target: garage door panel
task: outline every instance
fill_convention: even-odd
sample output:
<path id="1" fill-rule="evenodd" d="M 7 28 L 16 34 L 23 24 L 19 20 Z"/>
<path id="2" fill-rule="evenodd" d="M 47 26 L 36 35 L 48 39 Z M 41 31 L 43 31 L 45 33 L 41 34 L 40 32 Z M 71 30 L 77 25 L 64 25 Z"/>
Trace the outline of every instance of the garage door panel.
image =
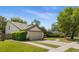
<path id="1" fill-rule="evenodd" d="M 35 40 L 43 38 L 42 37 L 42 32 L 30 32 L 28 33 L 30 41 L 31 40 Z"/>

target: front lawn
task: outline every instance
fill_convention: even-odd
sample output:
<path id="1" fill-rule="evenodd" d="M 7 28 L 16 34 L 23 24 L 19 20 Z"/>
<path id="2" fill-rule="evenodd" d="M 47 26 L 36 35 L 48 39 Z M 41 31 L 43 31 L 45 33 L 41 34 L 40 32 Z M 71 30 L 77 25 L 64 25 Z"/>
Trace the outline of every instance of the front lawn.
<path id="1" fill-rule="evenodd" d="M 40 44 L 51 47 L 56 48 L 60 47 L 59 46 L 54 44 L 50 44 L 41 42 L 32 42 L 35 43 Z"/>
<path id="2" fill-rule="evenodd" d="M 48 37 L 43 39 L 46 40 L 56 40 L 58 38 L 54 38 L 50 37 L 51 38 Z"/>
<path id="3" fill-rule="evenodd" d="M 61 42 L 65 42 L 68 43 L 72 41 L 65 39 L 67 38 L 56 38 L 50 37 L 52 38 L 43 38 L 46 40 L 51 40 L 56 41 L 54 40 L 60 39 L 57 41 Z"/>
<path id="4" fill-rule="evenodd" d="M 69 43 L 73 41 L 68 40 L 65 38 L 59 38 L 60 43 L 61 42 L 64 42 Z"/>
<path id="5" fill-rule="evenodd" d="M 70 48 L 65 51 L 66 52 L 79 52 L 79 49 L 74 48 Z"/>
<path id="6" fill-rule="evenodd" d="M 42 52 L 49 51 L 47 49 L 35 46 L 28 44 L 15 41 L 5 40 L 7 41 L 0 41 L 0 52 Z"/>

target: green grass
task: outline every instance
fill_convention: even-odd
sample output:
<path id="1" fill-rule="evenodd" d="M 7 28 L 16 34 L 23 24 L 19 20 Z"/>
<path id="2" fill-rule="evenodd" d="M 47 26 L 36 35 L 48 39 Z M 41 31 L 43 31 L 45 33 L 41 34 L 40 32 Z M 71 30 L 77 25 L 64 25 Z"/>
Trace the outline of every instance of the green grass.
<path id="1" fill-rule="evenodd" d="M 72 41 L 65 39 L 67 38 L 59 38 L 59 41 L 62 42 L 70 43 Z"/>
<path id="2" fill-rule="evenodd" d="M 70 48 L 65 51 L 66 52 L 79 52 L 79 49 L 71 48 Z"/>
<path id="3" fill-rule="evenodd" d="M 35 46 L 29 44 L 23 43 L 17 41 L 13 41 L 7 40 L 5 41 L 0 41 L 0 52 L 42 52 L 49 51 L 47 49 Z"/>
<path id="4" fill-rule="evenodd" d="M 64 38 L 56 38 L 50 37 L 52 38 L 43 38 L 46 40 L 54 40 L 59 39 L 59 42 L 65 42 L 67 43 L 72 42 Z"/>
<path id="5" fill-rule="evenodd" d="M 43 38 L 46 40 L 56 40 L 58 38 Z"/>
<path id="6" fill-rule="evenodd" d="M 40 42 L 32 42 L 35 43 L 40 44 L 51 47 L 56 48 L 60 47 L 57 45 L 51 44 Z"/>

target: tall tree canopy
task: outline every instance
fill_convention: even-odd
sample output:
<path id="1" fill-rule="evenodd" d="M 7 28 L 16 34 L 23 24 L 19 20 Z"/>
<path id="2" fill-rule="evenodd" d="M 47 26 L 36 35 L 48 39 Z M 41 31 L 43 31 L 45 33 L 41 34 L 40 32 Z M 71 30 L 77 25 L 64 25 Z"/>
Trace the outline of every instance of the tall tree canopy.
<path id="1" fill-rule="evenodd" d="M 0 25 L 1 37 L 1 41 L 4 41 L 5 37 L 5 31 L 6 23 L 7 19 L 5 17 L 1 16 L 0 17 Z"/>
<path id="2" fill-rule="evenodd" d="M 0 31 L 1 29 L 2 33 L 5 33 L 5 28 L 7 19 L 5 17 L 1 16 L 0 17 Z"/>
<path id="3" fill-rule="evenodd" d="M 35 19 L 35 20 L 31 23 L 36 25 L 39 26 L 40 25 L 40 21 Z"/>
<path id="4" fill-rule="evenodd" d="M 75 32 L 79 30 L 79 8 L 76 8 L 68 7 L 62 11 L 59 15 L 57 19 L 59 21 L 57 22 L 58 24 L 59 29 L 67 35 L 71 37 L 71 39 L 74 39 Z"/>
<path id="5" fill-rule="evenodd" d="M 19 17 L 13 17 L 12 16 L 11 21 L 18 22 L 22 23 L 27 24 L 27 21 L 25 21 Z"/>
<path id="6" fill-rule="evenodd" d="M 54 23 L 53 25 L 52 23 L 51 30 L 52 31 L 59 31 L 57 24 L 58 23 Z"/>
<path id="7" fill-rule="evenodd" d="M 42 26 L 43 27 L 40 27 L 44 33 L 46 36 L 47 34 L 47 29 L 46 28 Z"/>

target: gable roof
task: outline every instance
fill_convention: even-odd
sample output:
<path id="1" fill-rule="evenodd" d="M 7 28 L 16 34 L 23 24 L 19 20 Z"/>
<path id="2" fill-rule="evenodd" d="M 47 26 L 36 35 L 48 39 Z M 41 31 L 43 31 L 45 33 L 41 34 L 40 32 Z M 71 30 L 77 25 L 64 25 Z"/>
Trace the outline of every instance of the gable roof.
<path id="1" fill-rule="evenodd" d="M 22 30 L 29 30 L 35 27 L 38 27 L 42 32 L 42 30 L 39 26 L 35 25 L 29 25 L 17 22 L 14 22 L 8 21 L 19 29 Z"/>
<path id="2" fill-rule="evenodd" d="M 38 30 L 30 30 L 32 31 L 43 32 L 43 30 L 41 29 L 42 28 L 36 25 L 32 25 L 30 26 L 25 30 L 29 30 L 35 27 L 38 27 L 36 28 L 40 29 L 40 31 Z"/>
<path id="3" fill-rule="evenodd" d="M 27 28 L 28 26 L 29 25 L 17 22 L 9 22 L 12 24 L 18 28 L 18 29 L 22 30 Z"/>

